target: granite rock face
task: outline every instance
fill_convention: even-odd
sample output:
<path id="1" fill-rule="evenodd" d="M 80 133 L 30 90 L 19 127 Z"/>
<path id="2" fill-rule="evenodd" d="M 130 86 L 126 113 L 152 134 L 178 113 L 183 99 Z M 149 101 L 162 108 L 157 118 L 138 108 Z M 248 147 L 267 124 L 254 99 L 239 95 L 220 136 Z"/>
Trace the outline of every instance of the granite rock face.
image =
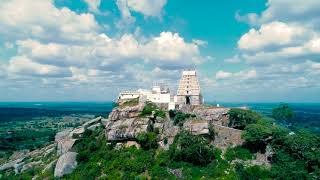
<path id="1" fill-rule="evenodd" d="M 146 132 L 148 127 L 149 121 L 147 118 L 128 118 L 130 119 L 126 119 L 115 121 L 109 121 L 106 126 L 105 128 L 106 136 L 107 140 L 113 141 L 130 140 L 134 139 L 139 133 Z"/>
<path id="2" fill-rule="evenodd" d="M 60 155 L 61 155 L 69 151 L 73 146 L 76 141 L 76 139 L 68 138 L 66 139 L 64 139 L 57 142 L 57 154 Z"/>
<path id="3" fill-rule="evenodd" d="M 143 104 L 138 104 L 140 105 L 133 106 L 129 106 L 122 108 L 114 108 L 110 114 L 109 115 L 108 120 L 111 121 L 115 121 L 125 119 L 135 118 L 139 116 L 139 114 L 142 110 L 144 106 Z"/>
<path id="4" fill-rule="evenodd" d="M 215 125 L 213 124 L 214 131 L 216 135 L 215 134 L 215 138 L 213 142 L 214 145 L 224 150 L 229 147 L 233 147 L 239 145 L 240 145 L 245 141 L 241 138 L 242 130 L 240 130 L 223 126 L 219 125 Z"/>
<path id="5" fill-rule="evenodd" d="M 91 120 L 87 122 L 82 125 L 83 128 L 86 129 L 91 126 L 97 124 L 99 124 L 101 121 L 102 117 L 98 117 L 96 118 Z"/>
<path id="6" fill-rule="evenodd" d="M 197 135 L 204 135 L 209 134 L 208 121 L 204 120 L 190 120 L 186 122 L 185 121 L 183 128 L 191 132 L 192 134 Z"/>
<path id="7" fill-rule="evenodd" d="M 105 122 L 105 133 L 107 140 L 112 141 L 134 140 L 138 134 L 143 132 L 147 132 L 148 127 L 151 123 L 149 118 L 145 118 L 139 117 L 139 115 L 143 108 L 143 105 L 139 104 L 134 106 L 121 108 L 114 108 L 110 114 L 109 113 L 108 121 Z"/>
<path id="8" fill-rule="evenodd" d="M 199 118 L 207 121 L 212 124 L 227 126 L 228 122 L 228 112 L 230 109 L 228 108 L 214 107 L 196 106 L 192 111 L 192 113 L 196 115 Z"/>
<path id="9" fill-rule="evenodd" d="M 77 165 L 76 158 L 77 153 L 73 152 L 68 152 L 60 156 L 57 162 L 54 172 L 54 177 L 62 177 L 64 175 L 69 174 L 75 169 Z"/>

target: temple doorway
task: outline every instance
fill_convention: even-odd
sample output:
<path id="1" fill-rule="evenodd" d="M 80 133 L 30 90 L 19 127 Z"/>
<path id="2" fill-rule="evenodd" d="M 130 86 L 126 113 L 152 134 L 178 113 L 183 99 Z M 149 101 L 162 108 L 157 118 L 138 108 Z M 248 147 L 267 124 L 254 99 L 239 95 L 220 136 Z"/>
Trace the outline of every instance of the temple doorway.
<path id="1" fill-rule="evenodd" d="M 186 97 L 186 104 L 190 105 L 191 104 L 190 100 L 190 96 L 186 96 L 185 99 Z"/>

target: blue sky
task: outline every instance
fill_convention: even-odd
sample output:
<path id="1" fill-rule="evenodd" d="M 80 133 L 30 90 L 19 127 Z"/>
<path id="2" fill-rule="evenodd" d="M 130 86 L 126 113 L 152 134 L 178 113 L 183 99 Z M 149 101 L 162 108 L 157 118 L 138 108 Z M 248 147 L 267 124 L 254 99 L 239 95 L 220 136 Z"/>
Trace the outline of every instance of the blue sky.
<path id="1" fill-rule="evenodd" d="M 121 90 L 144 88 L 149 88 L 156 83 L 167 83 L 174 93 L 182 70 L 190 67 L 195 68 L 198 72 L 203 94 L 206 101 L 227 101 L 238 102 L 242 101 L 259 102 L 320 102 L 320 58 L 320 2 L 316 0 L 245 0 L 241 1 L 233 0 L 217 1 L 207 0 L 199 2 L 187 0 L 4 0 L 0 5 L 0 101 L 106 101 L 113 100 Z"/>

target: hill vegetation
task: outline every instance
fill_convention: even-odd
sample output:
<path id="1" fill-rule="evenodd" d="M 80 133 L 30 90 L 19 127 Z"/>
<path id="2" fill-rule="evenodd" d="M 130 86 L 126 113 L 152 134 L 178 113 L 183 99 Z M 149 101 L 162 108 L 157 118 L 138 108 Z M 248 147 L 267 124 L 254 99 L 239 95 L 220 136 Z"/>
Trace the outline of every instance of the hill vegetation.
<path id="1" fill-rule="evenodd" d="M 176 136 L 168 151 L 159 149 L 156 142 L 159 135 L 155 132 L 151 132 L 139 135 L 137 140 L 142 148 L 130 147 L 117 147 L 115 143 L 108 143 L 103 135 L 103 128 L 96 131 L 90 131 L 86 132 L 84 137 L 76 144 L 76 149 L 79 154 L 78 159 L 79 165 L 73 173 L 65 177 L 65 179 L 94 179 L 99 176 L 102 179 L 175 179 L 183 178 L 184 179 L 292 179 L 316 179 L 320 177 L 320 137 L 302 129 L 294 132 L 287 128 L 279 125 L 277 120 L 263 116 L 255 112 L 251 111 L 236 109 L 230 110 L 230 126 L 244 130 L 242 135 L 245 142 L 242 146 L 230 147 L 224 152 L 210 144 L 210 139 L 207 137 L 192 135 L 189 131 L 180 131 Z M 253 164 L 249 162 L 255 159 L 256 153 L 264 153 L 271 150 L 272 156 L 270 157 L 271 167 Z M 169 113 L 173 120 L 180 113 L 174 112 Z M 181 114 L 179 118 L 183 121 L 185 114 Z"/>

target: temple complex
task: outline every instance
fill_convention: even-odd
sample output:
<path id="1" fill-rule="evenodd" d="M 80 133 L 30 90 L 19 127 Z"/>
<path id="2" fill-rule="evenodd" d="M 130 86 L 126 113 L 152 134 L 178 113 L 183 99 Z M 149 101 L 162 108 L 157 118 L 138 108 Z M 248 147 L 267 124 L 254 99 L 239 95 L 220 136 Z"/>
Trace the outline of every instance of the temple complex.
<path id="1" fill-rule="evenodd" d="M 167 107 L 168 110 L 173 109 L 181 107 L 185 105 L 199 105 L 203 104 L 203 98 L 201 94 L 200 87 L 197 77 L 196 70 L 185 70 L 182 72 L 182 76 L 179 82 L 177 93 L 176 95 L 170 93 L 169 88 L 160 86 L 153 86 L 151 90 L 140 89 L 136 91 L 124 91 L 119 93 L 118 100 L 119 103 L 133 99 L 139 99 L 139 102 L 143 102 L 149 101 L 157 104 L 163 106 Z"/>

